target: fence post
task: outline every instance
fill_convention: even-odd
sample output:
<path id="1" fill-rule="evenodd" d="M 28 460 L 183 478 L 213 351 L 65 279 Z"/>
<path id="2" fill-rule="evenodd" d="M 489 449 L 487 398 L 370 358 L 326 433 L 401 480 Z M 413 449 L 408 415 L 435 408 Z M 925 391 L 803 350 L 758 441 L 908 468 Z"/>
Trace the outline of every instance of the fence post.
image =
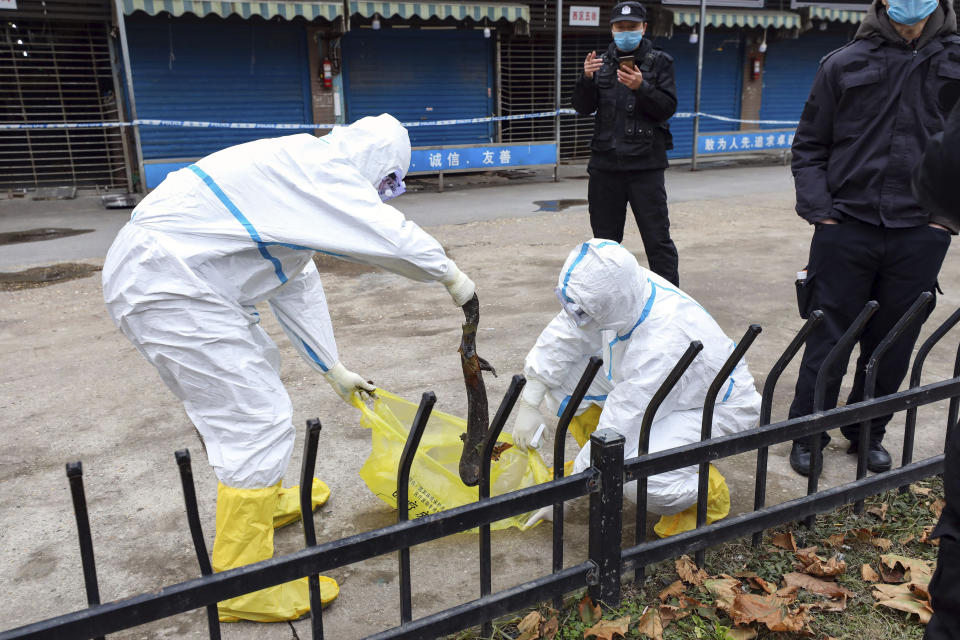
<path id="1" fill-rule="evenodd" d="M 624 436 L 610 429 L 602 429 L 591 434 L 591 465 L 599 470 L 599 491 L 590 495 L 589 542 L 589 557 L 599 569 L 599 581 L 588 589 L 592 600 L 614 607 L 619 605 L 621 594 L 621 548 L 622 528 Z"/>
<path id="2" fill-rule="evenodd" d="M 83 482 L 83 473 L 81 461 L 66 463 L 66 474 L 69 480 L 78 532 L 84 580 L 88 604 L 92 607 L 100 605 L 100 599 L 97 574 L 95 564 L 93 545 Z M 102 640 L 105 636 L 98 636 L 96 640 Z"/>
<path id="3" fill-rule="evenodd" d="M 299 498 L 305 543 L 308 548 L 317 544 L 313 511 L 312 493 L 319 437 L 322 427 L 319 418 L 307 419 L 301 471 L 300 488 Z M 308 578 L 308 587 L 311 610 L 311 628 L 313 640 L 320 640 L 324 639 L 322 605 L 322 598 L 318 574 L 311 574 Z"/>

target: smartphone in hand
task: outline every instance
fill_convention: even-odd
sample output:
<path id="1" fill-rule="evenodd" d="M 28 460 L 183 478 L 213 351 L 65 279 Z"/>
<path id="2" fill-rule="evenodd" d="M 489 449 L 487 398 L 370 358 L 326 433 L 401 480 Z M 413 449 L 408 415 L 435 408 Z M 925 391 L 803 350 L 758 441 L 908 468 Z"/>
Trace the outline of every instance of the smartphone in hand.
<path id="1" fill-rule="evenodd" d="M 636 70 L 635 58 L 631 55 L 626 56 L 621 56 L 619 59 L 619 67 L 622 69 Z"/>

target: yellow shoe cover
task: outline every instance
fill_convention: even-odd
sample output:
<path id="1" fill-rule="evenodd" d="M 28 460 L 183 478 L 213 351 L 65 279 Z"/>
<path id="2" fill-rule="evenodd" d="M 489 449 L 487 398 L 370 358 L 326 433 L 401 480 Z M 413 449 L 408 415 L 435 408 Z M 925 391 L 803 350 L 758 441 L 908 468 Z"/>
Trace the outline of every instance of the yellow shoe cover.
<path id="1" fill-rule="evenodd" d="M 589 440 L 591 435 L 597 428 L 602 411 L 602 407 L 592 403 L 589 408 L 582 414 L 573 418 L 570 423 L 568 431 L 572 434 L 580 447 L 584 447 Z"/>
<path id="2" fill-rule="evenodd" d="M 273 528 L 277 529 L 297 521 L 301 519 L 300 507 L 299 486 L 280 488 L 278 501 L 273 516 Z M 323 505 L 329 499 L 330 491 L 327 485 L 317 478 L 313 478 L 312 491 L 312 506 L 314 510 Z"/>
<path id="3" fill-rule="evenodd" d="M 707 524 L 724 518 L 730 513 L 730 498 L 729 489 L 724 478 L 714 466 L 710 464 L 709 471 L 707 511 Z M 654 528 L 655 533 L 662 538 L 695 529 L 697 516 L 697 503 L 676 514 L 662 516 Z"/>
<path id="4" fill-rule="evenodd" d="M 218 486 L 216 529 L 212 562 L 214 571 L 224 571 L 271 558 L 273 554 L 273 516 L 277 508 L 281 484 L 262 489 L 238 489 L 225 486 L 221 482 Z M 307 579 L 303 578 L 223 601 L 218 604 L 221 622 L 234 622 L 241 619 L 262 622 L 272 622 L 298 619 L 310 611 Z M 321 599 L 324 604 L 336 598 L 340 590 L 332 579 L 321 576 Z"/>

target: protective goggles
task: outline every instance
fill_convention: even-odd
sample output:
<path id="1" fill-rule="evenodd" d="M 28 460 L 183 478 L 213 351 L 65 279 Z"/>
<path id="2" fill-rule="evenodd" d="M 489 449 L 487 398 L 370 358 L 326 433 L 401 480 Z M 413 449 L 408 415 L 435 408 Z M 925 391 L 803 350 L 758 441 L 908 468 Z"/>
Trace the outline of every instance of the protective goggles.
<path id="1" fill-rule="evenodd" d="M 398 172 L 392 172 L 381 180 L 378 190 L 379 195 L 382 201 L 385 202 L 398 196 L 403 194 L 406 190 L 405 184 L 402 179 L 402 175 Z"/>
<path id="2" fill-rule="evenodd" d="M 578 305 L 564 296 L 561 287 L 556 287 L 555 293 L 560 303 L 564 310 L 571 318 L 578 327 L 582 327 L 591 321 L 590 316 Z"/>

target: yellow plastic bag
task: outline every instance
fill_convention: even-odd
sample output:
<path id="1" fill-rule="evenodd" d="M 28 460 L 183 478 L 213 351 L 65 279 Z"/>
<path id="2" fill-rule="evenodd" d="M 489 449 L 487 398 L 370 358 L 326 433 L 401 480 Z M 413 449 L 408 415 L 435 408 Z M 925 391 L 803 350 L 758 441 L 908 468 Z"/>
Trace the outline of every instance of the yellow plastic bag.
<path id="1" fill-rule="evenodd" d="M 459 478 L 458 467 L 463 445 L 460 435 L 466 431 L 466 420 L 433 410 L 411 467 L 409 490 L 409 518 L 413 519 L 478 501 L 478 488 L 465 486 Z M 361 425 L 372 430 L 372 452 L 360 471 L 361 477 L 373 493 L 393 508 L 397 508 L 397 477 L 400 458 L 418 405 L 378 388 L 372 409 L 358 400 L 354 402 L 362 414 Z M 553 477 L 539 454 L 532 449 L 526 454 L 512 447 L 500 453 L 499 459 L 491 463 L 491 495 L 495 496 L 548 481 Z M 495 530 L 515 527 L 524 531 L 530 512 L 495 522 L 490 527 Z M 513 444 L 510 434 L 502 433 L 497 442 Z"/>

